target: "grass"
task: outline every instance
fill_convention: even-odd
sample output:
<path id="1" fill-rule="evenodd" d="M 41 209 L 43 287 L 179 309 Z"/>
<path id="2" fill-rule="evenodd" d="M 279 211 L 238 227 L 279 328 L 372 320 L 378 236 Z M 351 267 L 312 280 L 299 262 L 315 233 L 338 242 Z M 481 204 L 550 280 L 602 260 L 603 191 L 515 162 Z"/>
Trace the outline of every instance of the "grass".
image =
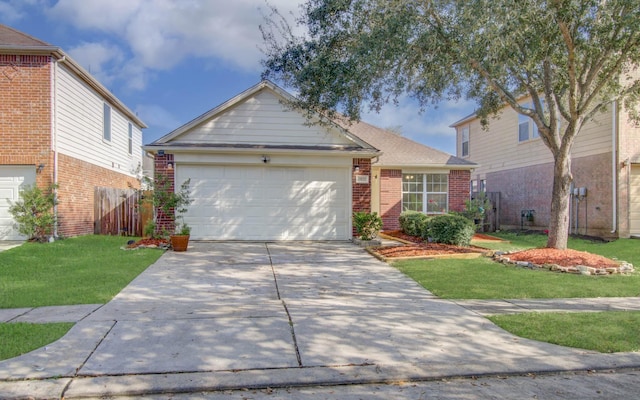
<path id="1" fill-rule="evenodd" d="M 487 258 L 472 259 L 397 260 L 393 265 L 439 297 L 449 299 L 497 299 L 631 297 L 640 296 L 640 273 L 636 272 L 629 275 L 590 276 L 554 273 L 502 265 Z M 600 312 L 596 313 L 529 313 L 492 316 L 491 320 L 502 328 L 519 336 L 571 347 L 583 348 L 603 352 L 640 351 L 640 334 L 637 328 L 640 323 L 640 312 Z M 614 259 L 627 261 L 640 269 L 640 241 L 632 239 L 620 239 L 613 242 L 603 243 L 574 238 L 569 238 L 569 248 L 601 255 Z M 495 235 L 510 242 L 482 242 L 477 245 L 495 250 L 514 251 L 546 246 L 546 235 L 518 235 L 510 233 L 500 233 Z"/>
<path id="2" fill-rule="evenodd" d="M 67 239 L 48 244 L 28 243 L 0 253 L 0 308 L 25 308 L 45 306 L 85 304 L 103 304 L 110 300 L 137 276 L 162 255 L 162 251 L 154 249 L 140 249 L 133 251 L 124 251 L 119 248 L 132 238 L 90 235 Z M 72 327 L 74 323 L 46 324 L 0 323 L 0 360 L 16 356 L 43 346 L 60 338 Z"/>
<path id="3" fill-rule="evenodd" d="M 629 275 L 587 276 L 537 271 L 498 264 L 486 258 L 468 259 L 401 260 L 392 264 L 436 295 L 445 299 L 552 298 L 625 297 L 640 296 L 640 272 Z M 626 261 L 640 268 L 640 241 L 633 239 L 621 239 L 607 243 L 594 242 L 582 239 L 570 238 L 568 247 Z M 543 247 L 546 242 L 546 235 L 518 235 L 511 233 L 494 234 L 510 242 L 482 242 L 477 244 L 495 250 L 511 251 L 520 250 L 535 247 Z"/>
<path id="4" fill-rule="evenodd" d="M 35 243 L 25 243 L 20 246 L 0 253 L 0 308 L 15 308 L 60 305 L 91 304 L 102 304 L 108 302 L 125 286 L 151 264 L 159 258 L 162 252 L 155 249 L 141 249 L 133 251 L 124 251 L 119 248 L 132 238 L 110 236 L 87 235 L 45 244 Z"/>
<path id="5" fill-rule="evenodd" d="M 19 323 L 1 323 L 0 328 L 0 360 L 15 357 L 46 345 L 58 339 L 68 332 L 68 330 L 75 324 L 71 323 L 55 323 L 41 324 Z"/>
<path id="6" fill-rule="evenodd" d="M 504 329 L 519 336 L 569 347 L 579 348 L 598 351 L 603 353 L 640 351 L 640 332 L 637 327 L 640 326 L 640 312 L 613 311 L 609 312 L 577 313 L 530 313 L 492 316 L 488 318 Z"/>

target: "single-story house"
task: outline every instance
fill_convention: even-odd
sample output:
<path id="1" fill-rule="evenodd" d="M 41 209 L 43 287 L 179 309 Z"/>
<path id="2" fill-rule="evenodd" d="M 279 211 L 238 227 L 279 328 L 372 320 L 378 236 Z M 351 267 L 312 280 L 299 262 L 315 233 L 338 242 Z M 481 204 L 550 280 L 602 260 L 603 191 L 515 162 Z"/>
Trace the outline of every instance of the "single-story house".
<path id="1" fill-rule="evenodd" d="M 470 171 L 475 165 L 364 123 L 351 126 L 337 124 L 311 124 L 304 113 L 287 107 L 282 101 L 293 97 L 272 82 L 263 81 L 142 148 L 155 156 L 155 173 L 168 175 L 176 187 L 189 178 L 193 202 L 184 218 L 192 228 L 191 237 L 197 240 L 348 240 L 353 236 L 352 215 L 356 211 L 379 212 L 385 220 L 385 229 L 397 229 L 397 219 L 402 209 L 416 209 L 426 212 L 438 213 L 462 209 L 464 199 L 468 199 Z M 157 225 L 164 226 L 169 222 L 161 219 Z"/>

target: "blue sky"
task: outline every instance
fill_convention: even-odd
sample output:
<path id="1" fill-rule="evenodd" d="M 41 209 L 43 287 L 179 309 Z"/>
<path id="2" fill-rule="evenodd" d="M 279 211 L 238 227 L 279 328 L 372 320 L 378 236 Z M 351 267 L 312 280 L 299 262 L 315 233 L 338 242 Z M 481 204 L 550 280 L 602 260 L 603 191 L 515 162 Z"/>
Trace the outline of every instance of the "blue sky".
<path id="1" fill-rule="evenodd" d="M 149 143 L 259 82 L 262 69 L 260 62 L 262 38 L 259 28 L 268 7 L 263 0 L 0 0 L 0 22 L 61 48 L 115 94 L 150 127 L 144 131 L 144 143 Z M 455 131 L 448 125 L 473 112 L 473 103 L 444 103 L 421 114 L 415 103 L 406 98 L 398 106 L 388 105 L 379 113 L 364 113 L 363 120 L 383 128 L 399 128 L 403 136 L 455 155 Z M 269 0 L 284 14 L 298 12 L 297 0 Z"/>

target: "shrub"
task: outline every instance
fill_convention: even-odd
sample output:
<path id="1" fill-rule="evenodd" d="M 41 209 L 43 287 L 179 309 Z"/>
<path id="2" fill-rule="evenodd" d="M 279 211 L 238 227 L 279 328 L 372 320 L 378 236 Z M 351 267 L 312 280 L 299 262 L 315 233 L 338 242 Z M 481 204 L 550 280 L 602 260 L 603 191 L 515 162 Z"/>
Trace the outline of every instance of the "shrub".
<path id="1" fill-rule="evenodd" d="M 363 240 L 371 240 L 375 238 L 379 232 L 382 227 L 382 220 L 376 212 L 372 213 L 360 212 L 355 212 L 353 215 L 353 220 L 358 236 Z"/>
<path id="2" fill-rule="evenodd" d="M 52 185 L 44 192 L 36 186 L 25 186 L 19 193 L 20 199 L 14 203 L 10 203 L 9 212 L 14 218 L 16 227 L 21 234 L 27 236 L 30 240 L 45 241 L 53 234 L 55 223 L 55 216 L 53 208 L 56 204 L 55 190 L 58 185 Z"/>
<path id="3" fill-rule="evenodd" d="M 478 228 L 480 228 L 483 222 L 486 215 L 487 210 L 491 210 L 492 204 L 484 192 L 480 192 L 475 198 L 465 201 L 465 208 L 462 215 L 478 224 Z"/>
<path id="4" fill-rule="evenodd" d="M 416 211 L 405 211 L 400 214 L 399 218 L 399 222 L 400 228 L 405 234 L 413 236 L 421 236 L 421 233 L 425 226 L 427 222 L 430 218 L 426 215 L 420 212 Z"/>
<path id="5" fill-rule="evenodd" d="M 430 237 L 434 242 L 439 243 L 450 244 L 460 246 L 469 246 L 472 238 L 475 232 L 475 226 L 470 220 L 460 215 L 448 214 L 432 217 L 428 223 L 428 230 L 423 233 L 423 237 Z"/>

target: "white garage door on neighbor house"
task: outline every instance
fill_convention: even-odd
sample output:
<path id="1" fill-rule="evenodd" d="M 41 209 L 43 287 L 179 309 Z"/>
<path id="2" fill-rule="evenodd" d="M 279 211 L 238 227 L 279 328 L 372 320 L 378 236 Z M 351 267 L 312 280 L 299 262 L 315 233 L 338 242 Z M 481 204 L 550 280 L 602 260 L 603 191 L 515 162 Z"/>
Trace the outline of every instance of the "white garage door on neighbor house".
<path id="1" fill-rule="evenodd" d="M 10 202 L 14 202 L 19 200 L 19 190 L 26 185 L 31 185 L 35 183 L 36 177 L 35 166 L 0 166 L 0 240 L 24 240 L 26 238 L 18 233 L 14 228 L 14 222 L 13 218 L 9 213 Z"/>
<path id="2" fill-rule="evenodd" d="M 300 167 L 274 166 L 187 165 L 181 164 L 176 170 L 176 186 L 191 178 L 191 188 L 194 201 L 185 217 L 185 221 L 192 227 L 191 237 L 198 240 L 348 240 L 351 236 L 350 211 L 351 207 L 350 168 Z"/>

